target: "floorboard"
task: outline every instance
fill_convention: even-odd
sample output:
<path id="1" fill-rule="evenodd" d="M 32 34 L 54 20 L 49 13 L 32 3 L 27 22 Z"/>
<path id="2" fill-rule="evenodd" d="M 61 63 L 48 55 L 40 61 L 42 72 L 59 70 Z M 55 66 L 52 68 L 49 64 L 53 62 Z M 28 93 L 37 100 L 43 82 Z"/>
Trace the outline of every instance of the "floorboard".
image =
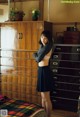
<path id="1" fill-rule="evenodd" d="M 72 112 L 60 110 L 53 110 L 51 114 L 51 117 L 80 117 L 76 112 Z"/>

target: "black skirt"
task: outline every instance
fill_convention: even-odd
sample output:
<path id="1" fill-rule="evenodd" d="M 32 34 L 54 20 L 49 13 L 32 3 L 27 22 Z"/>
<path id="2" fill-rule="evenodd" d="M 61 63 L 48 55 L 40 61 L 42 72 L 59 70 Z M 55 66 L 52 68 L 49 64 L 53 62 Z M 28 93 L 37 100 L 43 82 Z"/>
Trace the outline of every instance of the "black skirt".
<path id="1" fill-rule="evenodd" d="M 53 81 L 52 72 L 49 67 L 50 66 L 45 66 L 41 67 L 38 67 L 38 76 L 37 87 L 37 91 L 42 92 L 50 91 L 53 90 Z"/>

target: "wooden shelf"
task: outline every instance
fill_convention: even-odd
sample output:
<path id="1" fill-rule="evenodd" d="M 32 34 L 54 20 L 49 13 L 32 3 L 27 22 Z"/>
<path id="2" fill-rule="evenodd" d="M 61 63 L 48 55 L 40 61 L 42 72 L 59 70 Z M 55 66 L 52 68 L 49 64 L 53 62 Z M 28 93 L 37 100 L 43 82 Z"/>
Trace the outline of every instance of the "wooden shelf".
<path id="1" fill-rule="evenodd" d="M 10 2 L 15 2 L 13 1 L 18 2 L 29 1 L 39 1 L 37 0 L 10 0 Z M 8 3 L 8 0 L 0 0 L 0 3 Z"/>
<path id="2" fill-rule="evenodd" d="M 41 13 L 40 16 L 40 20 L 43 20 L 43 12 L 44 4 L 44 0 L 10 0 L 10 2 L 18 2 L 31 1 L 39 1 L 39 5 L 40 13 Z M 8 1 L 6 0 L 0 0 L 0 3 L 8 3 Z"/>

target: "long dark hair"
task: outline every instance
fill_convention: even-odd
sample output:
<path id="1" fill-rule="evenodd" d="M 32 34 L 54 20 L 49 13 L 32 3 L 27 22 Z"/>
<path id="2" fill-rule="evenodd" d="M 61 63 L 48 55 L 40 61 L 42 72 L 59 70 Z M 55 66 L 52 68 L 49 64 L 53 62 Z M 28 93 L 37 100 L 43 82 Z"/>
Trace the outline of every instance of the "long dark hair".
<path id="1" fill-rule="evenodd" d="M 46 38 L 47 36 L 48 42 L 49 43 L 53 43 L 52 40 L 52 33 L 48 30 L 44 30 L 43 32 L 42 30 L 41 36 L 43 34 Z M 40 43 L 42 46 L 41 38 L 39 41 L 39 45 Z"/>

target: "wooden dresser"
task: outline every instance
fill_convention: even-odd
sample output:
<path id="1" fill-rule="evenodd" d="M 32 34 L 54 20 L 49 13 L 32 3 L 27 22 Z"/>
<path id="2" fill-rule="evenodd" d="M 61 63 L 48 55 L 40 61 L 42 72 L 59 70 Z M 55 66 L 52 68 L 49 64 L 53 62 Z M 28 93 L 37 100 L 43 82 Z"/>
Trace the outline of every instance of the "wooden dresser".
<path id="1" fill-rule="evenodd" d="M 69 32 L 71 31 L 66 31 L 64 32 L 64 36 L 63 40 L 64 38 L 63 44 L 55 44 L 54 47 L 54 51 L 50 62 L 50 66 L 53 73 L 54 90 L 51 93 L 51 97 L 53 105 L 53 108 L 66 110 L 71 111 L 77 112 L 78 110 L 78 101 L 80 94 L 80 33 L 79 31 L 75 32 L 77 31 Z"/>
<path id="2" fill-rule="evenodd" d="M 66 110 L 73 111 L 77 111 L 78 107 L 78 100 L 80 93 L 80 45 L 74 45 L 70 44 L 72 45 L 66 44 L 68 45 L 64 44 L 57 44 L 56 46 L 55 44 L 55 49 L 52 57 L 50 65 L 51 65 L 51 68 L 53 72 L 54 86 L 54 90 L 51 94 L 51 98 L 53 103 L 53 107 L 56 108 Z"/>
<path id="3" fill-rule="evenodd" d="M 76 44 L 80 43 L 80 31 L 64 31 L 64 43 L 69 44 Z"/>

